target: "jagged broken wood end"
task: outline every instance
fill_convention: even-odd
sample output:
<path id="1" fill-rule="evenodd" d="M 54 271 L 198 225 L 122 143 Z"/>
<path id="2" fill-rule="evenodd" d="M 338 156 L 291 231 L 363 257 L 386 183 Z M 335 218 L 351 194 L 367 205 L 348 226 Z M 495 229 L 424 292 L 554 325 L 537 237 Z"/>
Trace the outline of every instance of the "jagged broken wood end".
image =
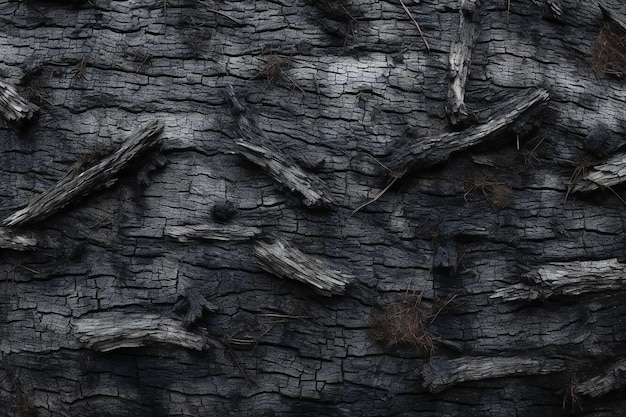
<path id="1" fill-rule="evenodd" d="M 281 278 L 297 280 L 310 286 L 321 295 L 328 296 L 344 294 L 346 287 L 353 279 L 352 275 L 330 268 L 326 262 L 312 256 L 305 254 L 298 249 L 284 242 L 278 240 L 271 244 L 261 242 L 257 243 L 254 249 L 255 255 L 261 268 L 268 272 Z"/>
<path id="2" fill-rule="evenodd" d="M 7 121 L 14 122 L 19 122 L 24 119 L 27 120 L 32 118 L 39 109 L 39 107 L 24 98 L 10 85 L 0 81 L 0 112 Z"/>

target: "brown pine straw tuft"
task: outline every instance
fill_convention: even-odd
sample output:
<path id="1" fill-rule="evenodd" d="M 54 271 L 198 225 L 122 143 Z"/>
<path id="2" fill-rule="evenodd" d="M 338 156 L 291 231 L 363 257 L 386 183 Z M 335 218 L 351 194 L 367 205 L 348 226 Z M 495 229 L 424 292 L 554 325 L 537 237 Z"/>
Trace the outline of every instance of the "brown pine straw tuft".
<path id="1" fill-rule="evenodd" d="M 373 323 L 372 337 L 377 341 L 383 344 L 388 348 L 399 346 L 409 346 L 417 348 L 417 350 L 431 355 L 434 349 L 434 343 L 428 329 L 428 323 L 427 318 L 420 307 L 421 301 L 421 296 L 406 295 L 399 300 L 375 312 L 372 317 Z"/>
<path id="2" fill-rule="evenodd" d="M 613 23 L 606 23 L 599 32 L 597 39 L 592 51 L 594 62 L 594 70 L 598 76 L 610 75 L 622 78 L 626 72 L 626 33 L 617 25 Z"/>

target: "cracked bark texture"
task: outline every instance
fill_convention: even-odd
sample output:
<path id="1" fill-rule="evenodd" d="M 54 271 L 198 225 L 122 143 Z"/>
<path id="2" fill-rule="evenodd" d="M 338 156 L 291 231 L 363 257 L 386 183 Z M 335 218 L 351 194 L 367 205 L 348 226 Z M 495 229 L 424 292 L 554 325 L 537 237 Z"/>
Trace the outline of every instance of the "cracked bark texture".
<path id="1" fill-rule="evenodd" d="M 429 51 L 400 2 L 365 0 L 228 1 L 161 0 L 0 1 L 0 93 L 26 107 L 0 121 L 0 219 L 8 217 L 51 189 L 68 173 L 123 146 L 125 135 L 155 119 L 164 127 L 160 137 L 165 164 L 153 153 L 142 155 L 117 174 L 115 184 L 68 205 L 35 224 L 8 225 L 0 231 L 0 409 L 6 416 L 186 416 L 209 415 L 284 416 L 499 416 L 620 415 L 626 407 L 622 360 L 626 344 L 626 314 L 622 268 L 624 261 L 624 203 L 620 149 L 626 125 L 624 80 L 594 73 L 593 46 L 603 24 L 626 21 L 624 8 L 619 1 L 535 0 L 481 2 L 464 94 L 465 109 L 479 122 L 464 135 L 453 130 L 447 117 L 451 48 L 458 38 L 460 0 L 404 2 L 428 40 Z M 280 279 L 256 258 L 254 249 L 272 241 L 289 242 L 292 263 L 313 259 L 351 278 L 343 293 L 327 298 L 300 281 Z M 487 143 L 475 131 L 515 109 L 506 106 L 530 91 L 546 91 L 550 100 L 506 122 Z M 229 103 L 228 85 L 232 87 L 264 157 L 259 166 L 243 158 L 237 144 L 249 140 Z M 328 210 L 313 210 L 302 203 L 310 183 L 323 185 L 323 197 L 333 204 Z M 417 315 L 435 345 L 432 350 L 411 343 Z M 589 138 L 599 125 L 611 149 L 590 152 Z M 390 171 L 412 165 L 383 195 Z M 614 179 L 599 187 L 575 188 L 577 184 L 598 184 L 596 170 Z M 297 188 L 286 180 L 282 166 L 298 170 Z M 556 291 L 541 276 L 543 270 L 560 279 Z M 593 273 L 607 267 L 616 275 L 606 282 Z M 523 292 L 505 299 L 503 289 Z M 550 297 L 528 297 L 535 290 Z M 394 334 L 385 341 L 373 335 Z M 356 213 L 352 210 L 378 197 Z"/>

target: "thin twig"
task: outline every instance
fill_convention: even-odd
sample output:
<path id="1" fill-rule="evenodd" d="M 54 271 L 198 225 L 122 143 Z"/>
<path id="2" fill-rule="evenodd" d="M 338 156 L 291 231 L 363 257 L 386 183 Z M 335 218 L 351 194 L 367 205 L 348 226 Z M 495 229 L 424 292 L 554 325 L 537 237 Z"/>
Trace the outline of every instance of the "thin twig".
<path id="1" fill-rule="evenodd" d="M 230 20 L 240 26 L 244 26 L 244 24 L 236 19 L 223 12 L 219 10 L 208 7 L 206 9 L 206 10 L 213 13 L 217 14 L 229 20 Z M 205 5 L 205 6 L 208 6 L 206 2 L 202 1 L 201 3 Z"/>
<path id="2" fill-rule="evenodd" d="M 400 177 L 397 176 L 392 179 L 386 187 L 381 191 L 372 199 L 361 205 L 354 210 L 351 214 L 353 215 L 355 214 L 363 208 L 375 202 L 376 201 L 397 181 Z"/>
<path id="3" fill-rule="evenodd" d="M 430 47 L 422 31 L 420 26 L 417 21 L 416 21 L 407 7 L 403 1 L 404 0 L 399 0 L 402 6 L 409 17 L 412 20 L 416 27 L 428 51 L 430 51 Z"/>

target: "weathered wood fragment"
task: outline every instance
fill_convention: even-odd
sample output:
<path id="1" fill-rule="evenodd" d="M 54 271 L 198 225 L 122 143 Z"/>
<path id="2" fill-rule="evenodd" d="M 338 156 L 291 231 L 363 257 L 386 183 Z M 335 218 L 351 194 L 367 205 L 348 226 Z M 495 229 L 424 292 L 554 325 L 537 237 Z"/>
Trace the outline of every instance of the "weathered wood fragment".
<path id="1" fill-rule="evenodd" d="M 546 90 L 540 89 L 526 91 L 497 106 L 503 109 L 500 114 L 484 124 L 473 126 L 463 131 L 447 133 L 417 139 L 408 145 L 398 144 L 394 146 L 391 159 L 387 165 L 392 171 L 401 173 L 410 170 L 424 169 L 446 161 L 453 154 L 467 149 L 494 138 L 503 132 L 523 114 L 548 100 L 549 94 Z"/>
<path id="2" fill-rule="evenodd" d="M 199 351 L 205 349 L 206 343 L 200 335 L 186 331 L 181 321 L 163 317 L 156 314 L 147 314 L 120 312 L 102 312 L 95 318 L 78 318 L 71 324 L 76 338 L 87 347 L 102 352 L 106 352 L 123 348 L 134 348 L 159 343 L 171 344 Z"/>
<path id="3" fill-rule="evenodd" d="M 206 300 L 198 290 L 194 289 L 187 289 L 183 298 L 175 304 L 174 311 L 179 312 L 186 311 L 183 320 L 186 328 L 188 328 L 197 322 L 202 316 L 205 310 L 210 312 L 214 312 L 218 310 L 218 307 L 214 304 Z"/>
<path id="4" fill-rule="evenodd" d="M 34 249 L 35 245 L 37 244 L 37 240 L 31 237 L 20 235 L 16 235 L 7 230 L 3 228 L 0 228 L 0 248 L 5 249 L 9 249 L 21 251 L 30 250 Z"/>
<path id="5" fill-rule="evenodd" d="M 597 397 L 605 394 L 611 391 L 624 387 L 626 384 L 626 359 L 621 359 L 614 363 L 602 374 L 589 379 L 578 384 L 576 388 L 576 392 L 583 395 L 588 395 L 592 397 Z"/>
<path id="6" fill-rule="evenodd" d="M 519 357 L 465 357 L 450 360 L 442 359 L 433 359 L 423 368 L 422 375 L 424 379 L 423 386 L 432 392 L 440 392 L 462 382 L 518 375 L 542 375 L 561 371 L 565 369 L 565 361 L 559 359 Z"/>
<path id="7" fill-rule="evenodd" d="M 618 262 L 616 258 L 597 261 L 578 261 L 549 263 L 525 276 L 526 280 L 533 284 L 519 283 L 496 290 L 490 298 L 501 298 L 507 301 L 546 299 L 555 295 L 572 296 L 592 292 L 598 292 L 622 289 L 626 286 L 626 265 Z"/>
<path id="8" fill-rule="evenodd" d="M 71 203 L 75 202 L 98 190 L 108 187 L 114 184 L 120 171 L 127 167 L 132 160 L 157 144 L 159 134 L 163 128 L 162 124 L 157 121 L 150 121 L 127 136 L 120 148 L 112 154 L 94 166 L 75 176 L 66 176 L 48 191 L 35 198 L 24 208 L 3 220 L 3 224 L 9 226 L 21 226 L 42 220 L 59 211 Z"/>
<path id="9" fill-rule="evenodd" d="M 19 95 L 13 87 L 1 81 L 0 82 L 0 112 L 6 120 L 13 122 L 18 122 L 24 119 L 30 119 L 40 108 Z"/>
<path id="10" fill-rule="evenodd" d="M 322 181 L 314 175 L 306 172 L 288 156 L 278 149 L 270 145 L 270 141 L 266 138 L 260 129 L 246 114 L 246 107 L 237 99 L 231 85 L 228 87 L 228 97 L 237 119 L 238 128 L 241 135 L 235 142 L 238 151 L 247 159 L 260 167 L 273 179 L 301 198 L 305 206 L 313 208 L 329 207 L 334 203 L 329 196 L 330 192 Z"/>
<path id="11" fill-rule="evenodd" d="M 260 265 L 264 270 L 281 278 L 293 279 L 310 285 L 317 292 L 325 296 L 330 296 L 344 293 L 346 285 L 352 281 L 353 275 L 332 268 L 326 263 L 312 256 L 305 254 L 298 249 L 277 239 L 273 244 L 260 242 L 255 245 L 255 254 Z"/>
<path id="12" fill-rule="evenodd" d="M 626 31 L 626 8 L 623 2 L 614 0 L 606 1 L 608 0 L 599 0 L 598 4 L 604 16 L 614 23 L 618 25 L 622 30 Z"/>
<path id="13" fill-rule="evenodd" d="M 480 0 L 460 0 L 460 22 L 457 34 L 457 40 L 451 44 L 449 64 L 448 103 L 446 107 L 447 116 L 451 124 L 455 126 L 466 123 L 469 118 L 469 114 L 466 108 L 464 100 L 465 94 L 465 88 L 470 69 L 472 52 L 477 36 L 477 21 L 480 11 Z"/>
<path id="14" fill-rule="evenodd" d="M 236 225 L 210 224 L 195 224 L 197 225 L 175 226 L 169 226 L 165 227 L 164 234 L 174 238 L 181 242 L 187 242 L 195 240 L 234 241 L 240 241 L 249 240 L 261 234 L 261 229 L 254 227 L 248 227 Z"/>
<path id="15" fill-rule="evenodd" d="M 613 186 L 626 181 L 626 154 L 622 153 L 609 157 L 604 163 L 588 168 L 573 187 L 573 192 L 587 192 Z"/>

